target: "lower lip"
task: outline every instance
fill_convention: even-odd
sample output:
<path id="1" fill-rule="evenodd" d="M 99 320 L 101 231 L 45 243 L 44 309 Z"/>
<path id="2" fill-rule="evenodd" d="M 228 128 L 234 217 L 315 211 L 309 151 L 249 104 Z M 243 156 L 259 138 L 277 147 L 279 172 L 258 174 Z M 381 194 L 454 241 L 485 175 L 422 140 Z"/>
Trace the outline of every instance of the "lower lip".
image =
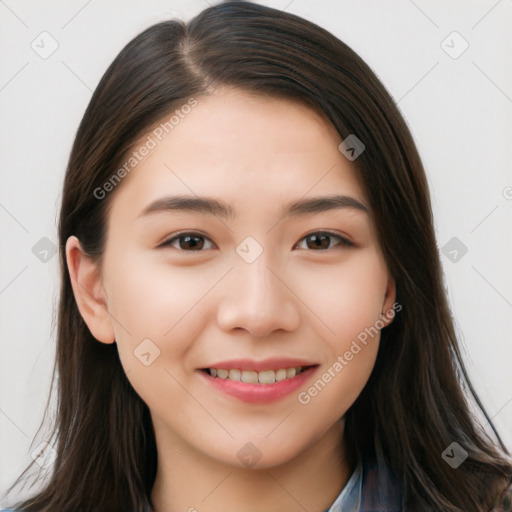
<path id="1" fill-rule="evenodd" d="M 316 371 L 317 366 L 306 369 L 294 377 L 270 384 L 257 384 L 240 382 L 214 377 L 203 371 L 199 370 L 199 372 L 211 386 L 227 394 L 249 403 L 268 403 L 276 401 L 290 394 L 300 388 L 311 375 Z"/>

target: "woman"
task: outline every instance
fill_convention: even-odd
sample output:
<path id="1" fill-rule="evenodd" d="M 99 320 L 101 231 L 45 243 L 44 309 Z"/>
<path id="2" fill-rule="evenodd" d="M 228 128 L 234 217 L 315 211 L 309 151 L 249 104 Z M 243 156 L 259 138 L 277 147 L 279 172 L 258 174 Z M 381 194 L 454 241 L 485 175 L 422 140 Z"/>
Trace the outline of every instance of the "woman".
<path id="1" fill-rule="evenodd" d="M 57 363 L 59 400 L 54 471 L 44 490 L 15 508 L 21 511 L 111 511 L 226 510 L 481 511 L 505 509 L 512 468 L 500 436 L 490 439 L 478 425 L 469 408 L 463 388 L 485 414 L 464 370 L 444 291 L 425 174 L 411 136 L 395 104 L 368 66 L 346 45 L 321 28 L 294 15 L 250 3 L 232 2 L 207 9 L 187 24 L 171 20 L 146 29 L 123 49 L 99 83 L 78 130 L 65 178 L 60 220 L 61 278 Z"/>

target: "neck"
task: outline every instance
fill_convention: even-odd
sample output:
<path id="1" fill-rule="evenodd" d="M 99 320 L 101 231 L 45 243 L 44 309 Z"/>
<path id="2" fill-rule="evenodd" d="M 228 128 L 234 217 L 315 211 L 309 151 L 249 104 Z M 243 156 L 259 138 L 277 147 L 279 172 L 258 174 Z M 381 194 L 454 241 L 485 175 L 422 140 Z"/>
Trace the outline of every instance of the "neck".
<path id="1" fill-rule="evenodd" d="M 164 512 L 220 510 L 227 512 L 262 512 L 302 512 L 306 510 L 322 512 L 332 504 L 347 481 L 350 472 L 345 460 L 343 445 L 343 421 L 338 421 L 320 438 L 292 459 L 276 466 L 254 469 L 237 467 L 220 462 L 189 446 L 177 446 L 171 436 L 162 436 L 155 429 L 158 449 L 158 468 L 152 495 L 155 512 Z"/>

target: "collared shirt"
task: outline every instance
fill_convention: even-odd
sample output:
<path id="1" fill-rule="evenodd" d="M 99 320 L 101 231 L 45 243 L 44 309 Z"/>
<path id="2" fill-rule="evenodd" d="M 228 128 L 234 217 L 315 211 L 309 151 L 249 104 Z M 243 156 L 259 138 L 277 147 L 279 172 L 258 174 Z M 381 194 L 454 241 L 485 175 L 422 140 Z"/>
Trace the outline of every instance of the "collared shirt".
<path id="1" fill-rule="evenodd" d="M 374 464 L 369 466 L 359 463 L 333 504 L 325 512 L 402 512 L 402 497 L 401 486 L 398 480 L 387 468 Z"/>
<path id="2" fill-rule="evenodd" d="M 385 467 L 374 464 L 369 466 L 359 463 L 335 501 L 325 512 L 402 512 L 402 487 L 396 476 Z M 490 512 L 512 512 L 512 480 L 509 485 L 498 495 Z"/>
<path id="3" fill-rule="evenodd" d="M 360 507 L 362 495 L 362 488 L 363 476 L 362 465 L 359 464 L 343 488 L 341 492 L 332 505 L 326 512 L 358 512 Z"/>

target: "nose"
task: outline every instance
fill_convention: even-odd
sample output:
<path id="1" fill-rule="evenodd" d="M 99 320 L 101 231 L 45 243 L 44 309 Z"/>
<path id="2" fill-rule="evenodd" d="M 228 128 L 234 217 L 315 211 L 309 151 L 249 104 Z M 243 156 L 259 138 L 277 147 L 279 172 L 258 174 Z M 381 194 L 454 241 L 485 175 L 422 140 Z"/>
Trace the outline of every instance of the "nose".
<path id="1" fill-rule="evenodd" d="M 227 278 L 228 280 L 222 288 L 222 297 L 218 308 L 217 319 L 219 327 L 227 332 L 233 329 L 243 329 L 249 332 L 253 337 L 265 337 L 278 330 L 293 331 L 297 329 L 300 323 L 298 299 L 293 293 L 293 284 L 287 282 L 288 279 L 268 267 L 266 259 L 262 256 L 250 264 L 243 262 L 239 263 Z"/>

